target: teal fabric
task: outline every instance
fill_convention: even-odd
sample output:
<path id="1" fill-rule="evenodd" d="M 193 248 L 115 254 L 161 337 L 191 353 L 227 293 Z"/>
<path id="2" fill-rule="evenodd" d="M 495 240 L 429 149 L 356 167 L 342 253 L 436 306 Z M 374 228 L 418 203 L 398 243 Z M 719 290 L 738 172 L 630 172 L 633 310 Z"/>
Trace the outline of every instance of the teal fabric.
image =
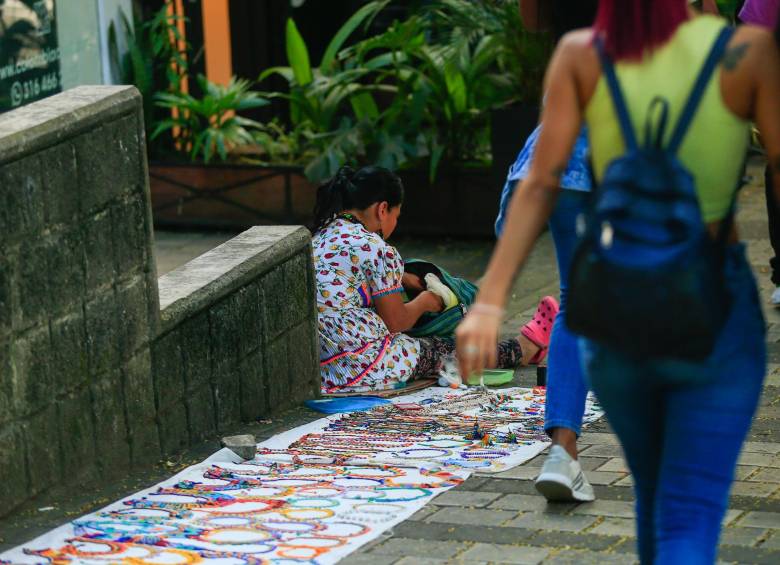
<path id="1" fill-rule="evenodd" d="M 406 259 L 405 264 L 405 271 L 424 277 L 424 274 L 432 272 L 438 276 L 442 282 L 452 290 L 459 300 L 459 305 L 444 312 L 438 313 L 427 313 L 422 316 L 414 327 L 405 333 L 414 337 L 428 337 L 433 336 L 446 338 L 453 337 L 456 328 L 465 315 L 467 308 L 474 302 L 478 289 L 473 283 L 465 279 L 453 276 L 445 270 L 429 262 L 416 259 Z"/>

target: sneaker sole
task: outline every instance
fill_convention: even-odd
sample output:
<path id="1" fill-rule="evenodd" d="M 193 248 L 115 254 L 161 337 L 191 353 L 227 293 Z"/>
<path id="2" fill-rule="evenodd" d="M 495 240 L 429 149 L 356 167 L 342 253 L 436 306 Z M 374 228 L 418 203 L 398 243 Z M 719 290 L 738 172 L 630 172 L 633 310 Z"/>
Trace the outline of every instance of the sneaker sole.
<path id="1" fill-rule="evenodd" d="M 562 475 L 549 473 L 546 473 L 539 476 L 535 482 L 535 486 L 538 492 L 544 496 L 549 502 L 589 502 L 595 500 L 595 496 L 591 496 L 585 495 L 575 492 L 569 484 L 566 477 Z"/>

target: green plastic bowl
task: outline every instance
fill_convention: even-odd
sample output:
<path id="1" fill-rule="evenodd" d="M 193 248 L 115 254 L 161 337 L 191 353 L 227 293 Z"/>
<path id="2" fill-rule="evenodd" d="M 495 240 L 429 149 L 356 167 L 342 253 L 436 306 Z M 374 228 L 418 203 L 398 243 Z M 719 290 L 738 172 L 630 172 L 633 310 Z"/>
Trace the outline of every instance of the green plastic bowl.
<path id="1" fill-rule="evenodd" d="M 511 382 L 514 377 L 514 369 L 490 369 L 483 372 L 484 378 L 484 384 L 487 386 L 500 386 Z M 467 380 L 467 384 L 473 386 L 481 384 L 479 376 L 472 376 Z"/>

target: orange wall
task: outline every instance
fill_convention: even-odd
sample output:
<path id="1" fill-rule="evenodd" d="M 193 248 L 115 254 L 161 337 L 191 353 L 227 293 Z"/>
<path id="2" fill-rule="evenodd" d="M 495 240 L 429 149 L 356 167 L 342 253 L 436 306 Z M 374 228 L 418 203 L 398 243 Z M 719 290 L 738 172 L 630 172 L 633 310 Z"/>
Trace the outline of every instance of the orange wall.
<path id="1" fill-rule="evenodd" d="M 227 84 L 233 74 L 232 69 L 231 37 L 229 11 L 229 0 L 202 0 L 202 9 L 206 73 L 209 80 L 216 83 Z"/>

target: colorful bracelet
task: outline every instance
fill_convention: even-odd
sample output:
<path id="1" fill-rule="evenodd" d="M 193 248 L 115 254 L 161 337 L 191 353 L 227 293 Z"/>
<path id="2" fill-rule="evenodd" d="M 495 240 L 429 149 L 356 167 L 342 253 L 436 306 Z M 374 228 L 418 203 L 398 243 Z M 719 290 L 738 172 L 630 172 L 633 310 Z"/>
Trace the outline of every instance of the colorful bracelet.
<path id="1" fill-rule="evenodd" d="M 495 305 L 482 303 L 474 303 L 467 309 L 471 312 L 474 312 L 478 314 L 488 315 L 497 317 L 502 318 L 505 313 L 505 309 Z"/>

